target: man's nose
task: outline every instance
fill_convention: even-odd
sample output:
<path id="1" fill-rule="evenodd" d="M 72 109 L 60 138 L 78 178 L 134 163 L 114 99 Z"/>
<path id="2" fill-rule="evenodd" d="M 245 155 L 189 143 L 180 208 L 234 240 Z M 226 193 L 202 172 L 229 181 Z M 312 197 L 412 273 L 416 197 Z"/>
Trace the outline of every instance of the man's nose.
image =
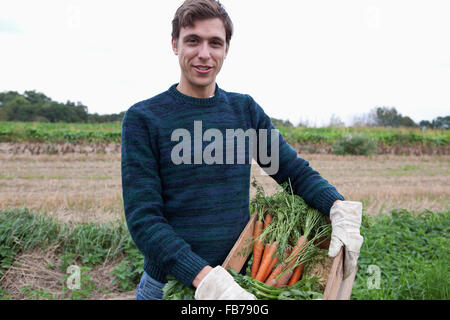
<path id="1" fill-rule="evenodd" d="M 198 57 L 204 59 L 208 59 L 210 57 L 210 53 L 208 44 L 207 42 L 203 42 L 199 50 Z"/>

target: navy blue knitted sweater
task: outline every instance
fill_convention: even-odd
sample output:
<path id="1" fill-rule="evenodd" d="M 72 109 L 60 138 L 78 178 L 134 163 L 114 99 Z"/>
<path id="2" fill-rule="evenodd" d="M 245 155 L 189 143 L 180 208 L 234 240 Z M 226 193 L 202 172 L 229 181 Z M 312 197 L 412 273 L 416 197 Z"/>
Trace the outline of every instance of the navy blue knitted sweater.
<path id="1" fill-rule="evenodd" d="M 225 138 L 227 129 L 253 129 L 257 131 L 274 129 L 269 117 L 249 95 L 223 91 L 216 85 L 215 96 L 208 98 L 196 98 L 185 95 L 178 91 L 175 84 L 166 91 L 152 98 L 137 103 L 128 109 L 122 122 L 122 134 L 121 165 L 124 208 L 127 225 L 133 241 L 144 256 L 144 269 L 152 278 L 164 283 L 169 273 L 189 287 L 196 275 L 206 265 L 221 265 L 249 219 L 249 198 L 251 162 L 249 158 L 249 148 L 245 149 L 245 164 L 236 160 L 240 150 L 233 149 L 236 153 L 231 163 L 226 160 L 228 150 L 223 142 L 223 162 L 208 163 L 198 155 L 216 139 L 204 137 L 200 145 L 194 141 L 209 129 L 217 129 Z M 337 190 L 310 167 L 308 161 L 297 156 L 297 152 L 279 134 L 279 170 L 269 175 L 280 184 L 290 180 L 295 193 L 303 198 L 311 206 L 328 215 L 333 202 L 338 199 L 344 200 Z M 177 128 L 192 138 L 191 148 L 175 152 L 180 145 L 181 137 L 172 135 Z M 174 161 L 174 153 L 186 160 L 181 163 Z M 272 141 L 269 135 L 268 144 Z M 218 147 L 212 154 L 219 151 Z M 201 131 L 199 136 L 199 123 Z"/>

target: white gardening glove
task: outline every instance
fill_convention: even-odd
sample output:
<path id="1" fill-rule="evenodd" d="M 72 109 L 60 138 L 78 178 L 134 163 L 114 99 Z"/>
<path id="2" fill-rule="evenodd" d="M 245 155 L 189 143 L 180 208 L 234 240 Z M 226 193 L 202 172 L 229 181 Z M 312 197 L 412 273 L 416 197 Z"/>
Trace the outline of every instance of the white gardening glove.
<path id="1" fill-rule="evenodd" d="M 343 279 L 347 278 L 355 270 L 361 246 L 363 242 L 363 238 L 360 234 L 360 228 L 362 217 L 362 203 L 353 201 L 339 201 L 333 205 L 330 211 L 330 217 L 332 228 L 331 240 L 328 255 L 331 257 L 335 257 L 339 252 L 342 246 L 344 246 L 345 253 L 344 262 L 344 272 Z"/>
<path id="2" fill-rule="evenodd" d="M 195 292 L 195 299 L 198 300 L 256 300 L 256 297 L 252 294 L 248 292 L 238 285 L 230 274 L 221 266 L 216 266 L 201 280 Z"/>

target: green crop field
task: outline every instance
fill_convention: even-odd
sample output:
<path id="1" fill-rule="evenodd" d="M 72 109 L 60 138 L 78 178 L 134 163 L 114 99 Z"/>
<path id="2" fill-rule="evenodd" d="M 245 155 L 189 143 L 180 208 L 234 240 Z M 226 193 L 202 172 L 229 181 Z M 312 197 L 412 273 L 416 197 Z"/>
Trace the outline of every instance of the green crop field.
<path id="1" fill-rule="evenodd" d="M 0 122 L 0 142 L 67 142 L 71 143 L 84 142 L 100 142 L 119 143 L 121 136 L 121 122 L 98 124 L 74 123 L 61 123 L 19 122 Z"/>
<path id="2" fill-rule="evenodd" d="M 374 142 L 389 145 L 402 145 L 406 144 L 411 145 L 419 144 L 433 146 L 438 146 L 447 145 L 450 140 L 450 134 L 449 130 L 429 130 L 423 131 L 419 129 L 395 128 L 373 127 L 347 128 L 337 128 L 333 127 L 327 128 L 279 127 L 278 129 L 289 143 L 328 144 L 333 144 L 337 142 L 342 138 L 350 135 L 355 136 L 360 135 L 373 139 Z"/>
<path id="3" fill-rule="evenodd" d="M 428 130 L 400 128 L 364 127 L 358 128 L 338 128 L 334 127 L 324 128 L 286 127 L 277 127 L 289 144 L 295 144 L 299 143 L 308 144 L 333 144 L 337 142 L 342 138 L 351 135 L 361 135 L 372 139 L 375 143 L 389 145 L 415 145 L 438 146 L 447 146 L 450 141 L 450 130 Z M 0 122 L 0 142 L 80 142 L 84 141 L 89 142 L 107 142 L 116 143 L 120 142 L 121 132 L 121 122 L 98 124 L 90 124 L 78 123 L 74 124 L 62 123 L 16 122 Z"/>

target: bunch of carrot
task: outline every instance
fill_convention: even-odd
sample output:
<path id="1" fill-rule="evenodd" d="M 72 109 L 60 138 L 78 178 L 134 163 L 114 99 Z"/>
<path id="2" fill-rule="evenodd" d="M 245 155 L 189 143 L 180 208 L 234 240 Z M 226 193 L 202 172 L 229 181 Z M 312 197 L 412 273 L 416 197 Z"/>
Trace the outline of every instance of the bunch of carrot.
<path id="1" fill-rule="evenodd" d="M 286 196 L 286 193 L 281 193 L 272 203 L 265 198 L 263 203 L 255 206 L 257 217 L 254 227 L 253 238 L 253 261 L 251 267 L 251 277 L 256 280 L 277 288 L 292 286 L 300 280 L 306 263 L 312 259 L 317 252 L 317 245 L 330 231 L 329 227 L 322 215 L 318 211 L 307 206 L 303 199 L 298 200 L 299 197 L 292 195 Z"/>

